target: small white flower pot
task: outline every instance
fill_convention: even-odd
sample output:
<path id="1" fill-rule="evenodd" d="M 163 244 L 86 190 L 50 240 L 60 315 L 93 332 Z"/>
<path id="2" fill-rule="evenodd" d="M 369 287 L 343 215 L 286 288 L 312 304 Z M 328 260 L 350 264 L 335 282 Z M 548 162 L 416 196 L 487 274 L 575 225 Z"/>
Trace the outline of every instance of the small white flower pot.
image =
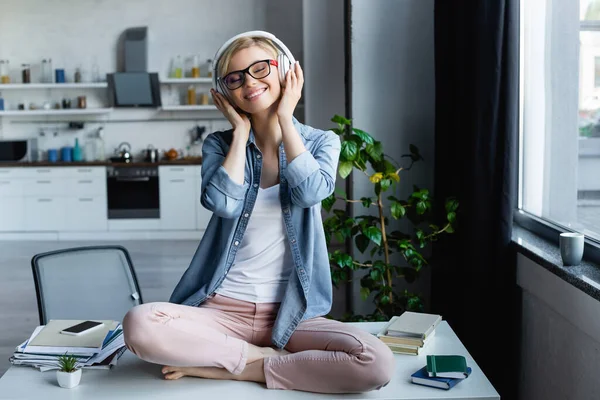
<path id="1" fill-rule="evenodd" d="M 78 368 L 75 372 L 69 372 L 57 371 L 57 380 L 60 387 L 65 388 L 72 388 L 77 386 L 80 382 L 81 377 L 82 373 L 82 369 Z"/>

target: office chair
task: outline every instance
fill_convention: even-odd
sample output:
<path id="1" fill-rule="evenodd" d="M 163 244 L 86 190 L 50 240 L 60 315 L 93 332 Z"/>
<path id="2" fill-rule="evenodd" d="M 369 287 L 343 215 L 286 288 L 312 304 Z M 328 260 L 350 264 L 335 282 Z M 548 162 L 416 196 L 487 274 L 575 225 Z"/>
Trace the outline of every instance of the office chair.
<path id="1" fill-rule="evenodd" d="M 136 275 L 128 252 L 123 246 L 88 246 L 54 251 L 34 255 L 31 262 L 37 298 L 40 324 L 45 325 L 49 319 L 75 319 L 112 320 L 121 321 L 129 309 L 143 302 Z"/>

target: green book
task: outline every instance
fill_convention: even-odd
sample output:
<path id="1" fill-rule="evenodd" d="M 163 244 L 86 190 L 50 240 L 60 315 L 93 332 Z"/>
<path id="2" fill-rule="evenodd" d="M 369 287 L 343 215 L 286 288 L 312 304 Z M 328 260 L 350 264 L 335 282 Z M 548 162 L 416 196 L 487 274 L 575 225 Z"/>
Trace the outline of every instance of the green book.
<path id="1" fill-rule="evenodd" d="M 466 360 L 464 356 L 456 355 L 427 355 L 427 371 L 429 376 L 439 378 L 454 378 L 463 379 L 468 377 Z"/>

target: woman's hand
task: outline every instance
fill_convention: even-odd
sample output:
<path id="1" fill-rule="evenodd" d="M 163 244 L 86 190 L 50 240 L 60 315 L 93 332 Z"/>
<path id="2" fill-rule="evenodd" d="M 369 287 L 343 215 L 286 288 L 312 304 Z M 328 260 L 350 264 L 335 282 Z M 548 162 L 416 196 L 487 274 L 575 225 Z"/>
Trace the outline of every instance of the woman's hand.
<path id="1" fill-rule="evenodd" d="M 222 113 L 231 124 L 234 131 L 237 134 L 245 135 L 246 142 L 248 138 L 251 125 L 250 121 L 247 115 L 238 112 L 231 104 L 221 93 L 217 92 L 213 89 L 211 89 L 214 104 Z"/>
<path id="2" fill-rule="evenodd" d="M 292 119 L 294 111 L 301 97 L 304 80 L 303 72 L 298 61 L 296 63 L 291 66 L 289 71 L 286 74 L 286 80 L 285 87 L 282 88 L 282 94 L 278 108 L 277 113 L 280 122 L 290 122 Z"/>

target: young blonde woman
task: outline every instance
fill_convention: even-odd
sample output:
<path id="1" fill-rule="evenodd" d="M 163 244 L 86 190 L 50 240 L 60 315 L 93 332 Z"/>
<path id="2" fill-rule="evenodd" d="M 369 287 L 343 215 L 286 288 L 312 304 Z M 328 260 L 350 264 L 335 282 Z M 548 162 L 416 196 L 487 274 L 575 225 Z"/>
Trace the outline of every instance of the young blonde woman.
<path id="1" fill-rule="evenodd" d="M 174 290 L 169 303 L 151 303 L 137 306 L 126 315 L 123 323 L 126 345 L 141 359 L 163 365 L 164 379 L 176 379 L 186 376 L 263 382 L 268 388 L 330 393 L 362 392 L 381 388 L 391 380 L 395 366 L 393 354 L 379 339 L 363 331 L 323 317 L 331 309 L 332 289 L 328 257 L 320 211 L 320 202 L 333 192 L 340 147 L 338 135 L 301 124 L 292 116 L 300 98 L 304 79 L 302 70 L 285 45 L 268 32 L 254 31 L 236 36 L 224 44 L 215 57 L 214 103 L 232 125 L 232 130 L 210 134 L 203 145 L 202 187 L 201 202 L 213 215 L 189 267 Z"/>

